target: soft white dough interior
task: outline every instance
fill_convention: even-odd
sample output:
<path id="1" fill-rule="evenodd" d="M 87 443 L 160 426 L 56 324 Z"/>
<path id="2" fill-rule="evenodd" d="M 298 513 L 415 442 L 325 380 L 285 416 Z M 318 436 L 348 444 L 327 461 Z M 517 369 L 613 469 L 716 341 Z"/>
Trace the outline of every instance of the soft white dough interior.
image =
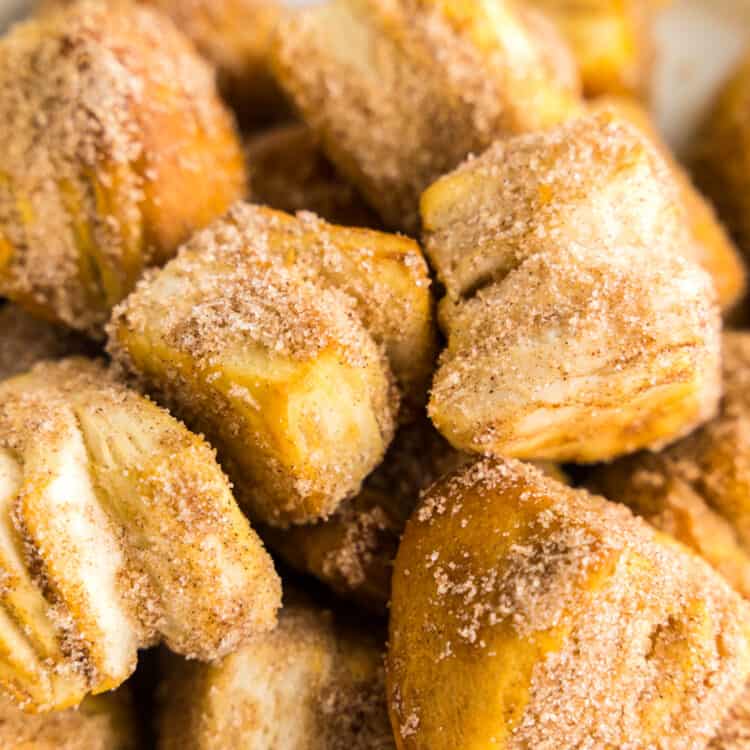
<path id="1" fill-rule="evenodd" d="M 123 680 L 131 671 L 137 648 L 137 635 L 123 601 L 119 577 L 124 565 L 123 555 L 106 514 L 92 485 L 86 448 L 80 431 L 70 433 L 59 452 L 55 478 L 49 483 L 40 501 L 40 512 L 47 515 L 41 522 L 43 530 L 38 541 L 45 550 L 44 559 L 53 561 L 52 565 L 63 579 L 57 582 L 71 592 L 73 600 L 80 597 L 84 599 L 87 619 L 98 633 L 95 641 L 103 661 L 99 667 L 101 674 Z"/>

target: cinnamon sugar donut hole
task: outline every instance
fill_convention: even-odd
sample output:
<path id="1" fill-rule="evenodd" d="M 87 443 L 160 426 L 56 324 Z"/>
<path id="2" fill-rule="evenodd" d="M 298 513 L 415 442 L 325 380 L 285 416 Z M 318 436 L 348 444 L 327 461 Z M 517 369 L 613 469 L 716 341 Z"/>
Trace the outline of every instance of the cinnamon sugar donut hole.
<path id="1" fill-rule="evenodd" d="M 381 462 L 399 420 L 408 420 L 424 404 L 436 346 L 427 268 L 418 245 L 411 240 L 382 232 L 333 226 L 307 212 L 292 216 L 263 207 L 237 203 L 225 217 L 196 235 L 163 270 L 150 274 L 115 312 L 109 329 L 111 354 L 192 425 L 212 438 L 232 478 L 244 507 L 254 519 L 279 526 L 312 522 L 330 516 L 343 500 L 357 494 L 365 477 Z"/>
<path id="2" fill-rule="evenodd" d="M 431 486 L 408 525 L 395 562 L 388 656 L 389 708 L 398 750 L 454 750 L 460 747 L 496 747 L 500 750 L 555 750 L 584 747 L 703 749 L 737 699 L 750 669 L 750 607 L 706 563 L 617 504 L 566 486 L 517 461 L 481 459 Z"/>
<path id="3" fill-rule="evenodd" d="M 228 481 L 218 466 L 212 449 L 164 410 L 119 383 L 99 362 L 82 358 L 37 364 L 30 372 L 0 382 L 0 565 L 5 576 L 0 606 L 0 686 L 23 709 L 33 713 L 58 710 L 77 705 L 88 693 L 100 693 L 118 687 L 135 670 L 137 650 L 160 642 L 191 659 L 214 660 L 234 650 L 254 634 L 274 628 L 281 591 L 273 563 L 234 500 Z"/>
<path id="4" fill-rule="evenodd" d="M 440 318 L 448 340 L 432 385 L 429 413 L 439 430 L 457 449 L 529 459 L 582 462 L 605 460 L 646 447 L 658 448 L 683 436 L 715 414 L 720 393 L 720 317 L 711 278 L 682 255 L 690 237 L 678 186 L 657 150 L 629 124 L 606 113 L 577 119 L 548 131 L 501 141 L 432 185 L 421 197 L 425 250 L 447 293 L 440 306 Z"/>
<path id="5" fill-rule="evenodd" d="M 201 750 L 205 748 L 254 747 L 277 750 L 396 750 L 387 714 L 382 641 L 375 634 L 379 628 L 363 628 L 318 608 L 299 597 L 300 601 L 285 602 L 276 631 L 262 635 L 222 661 L 210 665 L 171 659 L 167 665 L 167 675 L 161 689 L 162 703 L 159 750 Z"/>
<path id="6" fill-rule="evenodd" d="M 219 100 L 212 72 L 166 17 L 147 8 L 118 0 L 108 3 L 86 0 L 16 25 L 0 43 L 0 115 L 6 135 L 0 155 L 0 293 L 38 315 L 99 336 L 113 306 L 129 293 L 145 268 L 165 262 L 194 230 L 208 223 L 246 192 L 246 177 L 242 149 L 231 117 Z"/>
<path id="7" fill-rule="evenodd" d="M 279 81 L 332 161 L 379 213 L 386 226 L 415 234 L 419 225 L 418 203 L 420 193 L 436 178 L 458 165 L 464 158 L 489 146 L 496 138 L 557 124 L 579 108 L 579 85 L 574 63 L 553 27 L 533 9 L 522 9 L 506 0 L 482 3 L 477 0 L 335 0 L 289 13 L 279 27 L 273 55 L 274 70 Z"/>

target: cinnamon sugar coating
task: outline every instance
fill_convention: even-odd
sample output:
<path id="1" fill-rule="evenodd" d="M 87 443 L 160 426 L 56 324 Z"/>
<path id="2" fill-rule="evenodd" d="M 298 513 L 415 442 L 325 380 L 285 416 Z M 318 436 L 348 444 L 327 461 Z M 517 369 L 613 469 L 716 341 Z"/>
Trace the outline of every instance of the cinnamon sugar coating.
<path id="1" fill-rule="evenodd" d="M 532 5 L 547 14 L 556 24 L 573 53 L 580 72 L 585 95 L 592 97 L 609 94 L 633 96 L 645 100 L 649 97 L 652 66 L 655 57 L 651 29 L 658 3 L 653 0 L 532 0 Z"/>
<path id="2" fill-rule="evenodd" d="M 216 463 L 213 450 L 162 409 L 116 382 L 104 367 L 92 360 L 73 358 L 57 363 L 40 363 L 29 372 L 0 383 L 0 572 L 0 688 L 11 693 L 20 707 L 31 712 L 57 710 L 76 705 L 90 692 L 101 692 L 118 686 L 134 671 L 137 649 L 162 641 L 177 652 L 198 659 L 218 659 L 256 634 L 274 627 L 281 587 L 271 560 L 234 501 L 228 482 Z"/>
<path id="3" fill-rule="evenodd" d="M 288 109 L 270 71 L 269 60 L 272 34 L 281 14 L 281 5 L 274 0 L 138 0 L 143 4 L 153 7 L 168 15 L 177 27 L 192 41 L 196 48 L 217 70 L 219 88 L 238 113 L 243 123 L 253 125 L 274 120 L 287 114 Z M 64 6 L 72 5 L 76 0 L 42 0 L 38 7 L 44 12 Z"/>
<path id="4" fill-rule="evenodd" d="M 655 526 L 671 534 L 703 556 L 746 598 L 750 598 L 750 333 L 728 332 L 723 339 L 724 394 L 719 414 L 699 430 L 659 454 L 641 454 L 599 467 L 589 479 L 590 486 L 610 499 L 625 503 Z"/>
<path id="5" fill-rule="evenodd" d="M 425 418 L 413 424 L 401 427 L 382 463 L 366 480 L 361 492 L 355 497 L 343 503 L 329 519 L 313 524 L 282 529 L 260 526 L 259 532 L 272 551 L 299 571 L 313 575 L 344 597 L 363 605 L 373 612 L 385 613 L 390 596 L 392 565 L 405 524 L 415 507 L 421 491 L 443 474 L 468 460 L 468 456 L 452 449 Z"/>
<path id="6" fill-rule="evenodd" d="M 139 736 L 135 714 L 127 687 L 114 692 L 88 698 L 76 709 L 69 709 L 61 712 L 42 714 L 33 716 L 21 711 L 5 699 L 0 699 L 0 744 L 4 750 L 137 750 L 139 746 Z"/>
<path id="7" fill-rule="evenodd" d="M 129 293 L 144 268 L 167 260 L 192 231 L 208 223 L 246 192 L 246 178 L 242 150 L 231 118 L 219 100 L 211 70 L 165 16 L 126 2 L 103 3 L 87 0 L 18 25 L 1 41 L 0 114 L 6 134 L 0 156 L 0 292 L 33 312 L 81 330 L 99 333 L 113 306 Z"/>
<path id="8" fill-rule="evenodd" d="M 266 750 L 396 750 L 387 714 L 381 645 L 376 638 L 335 620 L 330 612 L 318 610 L 308 603 L 285 604 L 280 614 L 278 629 L 269 634 L 258 637 L 244 648 L 217 664 L 203 665 L 173 660 L 162 688 L 162 710 L 160 722 L 160 750 L 224 750 L 228 748 L 262 748 Z"/>
<path id="9" fill-rule="evenodd" d="M 750 54 L 748 54 L 733 74 L 719 91 L 694 140 L 691 151 L 691 167 L 698 185 L 714 203 L 721 217 L 733 234 L 746 258 L 750 256 L 750 207 L 748 196 L 750 188 Z"/>
<path id="10" fill-rule="evenodd" d="M 290 123 L 249 137 L 246 142 L 246 153 L 252 176 L 252 194 L 254 202 L 287 212 L 309 211 L 330 222 L 343 225 L 379 228 L 380 222 L 376 215 L 367 205 L 353 186 L 344 179 L 326 157 L 311 131 L 302 123 Z"/>
<path id="11" fill-rule="evenodd" d="M 704 748 L 739 695 L 750 668 L 750 608 L 709 566 L 668 537 L 658 533 L 622 506 L 557 483 L 532 467 L 513 460 L 482 459 L 437 483 L 427 492 L 407 528 L 395 563 L 388 663 L 389 708 L 399 750 L 454 750 L 459 747 L 533 748 L 537 750 L 565 750 L 612 747 L 621 750 L 697 750 Z"/>
<path id="12" fill-rule="evenodd" d="M 554 253 L 557 247 L 572 247 L 615 254 L 622 248 L 656 245 L 651 253 L 679 252 L 690 242 L 685 227 L 686 216 L 677 185 L 659 152 L 631 123 L 614 112 L 606 110 L 572 120 L 556 128 L 496 142 L 482 154 L 468 160 L 430 186 L 421 197 L 424 248 L 449 298 L 470 297 L 476 290 L 500 280 L 531 256 L 540 253 Z"/>
<path id="13" fill-rule="evenodd" d="M 679 189 L 689 225 L 692 242 L 686 244 L 683 249 L 684 254 L 706 270 L 711 276 L 716 288 L 719 304 L 725 312 L 730 311 L 745 294 L 747 285 L 747 272 L 740 253 L 719 219 L 713 207 L 693 184 L 690 175 L 675 158 L 659 133 L 648 111 L 633 98 L 608 96 L 599 98 L 591 103 L 590 111 L 609 111 L 631 123 L 651 141 L 665 160 Z"/>
<path id="14" fill-rule="evenodd" d="M 38 362 L 47 359 L 57 359 L 69 355 L 90 353 L 93 347 L 90 342 L 66 329 L 33 317 L 12 303 L 0 306 L 0 380 L 25 372 Z"/>
<path id="15" fill-rule="evenodd" d="M 110 351 L 190 422 L 214 441 L 236 487 L 241 502 L 254 518 L 276 525 L 314 521 L 329 516 L 344 499 L 357 493 L 364 478 L 379 464 L 394 432 L 399 396 L 392 373 L 408 398 L 422 394 L 430 371 L 434 343 L 426 266 L 416 243 L 390 235 L 329 225 L 309 213 L 293 217 L 261 207 L 238 204 L 221 220 L 194 237 L 165 269 L 147 277 L 115 313 L 110 329 Z"/>
<path id="16" fill-rule="evenodd" d="M 487 148 L 497 137 L 550 126 L 566 118 L 578 105 L 578 82 L 570 79 L 574 66 L 559 63 L 567 53 L 562 43 L 549 44 L 556 31 L 529 10 L 521 11 L 505 0 L 458 2 L 454 0 L 336 0 L 289 14 L 279 28 L 273 59 L 276 76 L 331 159 L 380 214 L 386 225 L 414 233 L 418 227 L 418 198 L 424 188 L 471 153 Z"/>
<path id="17" fill-rule="evenodd" d="M 256 205 L 239 203 L 191 245 L 198 246 L 209 240 L 220 247 L 221 251 L 234 257 L 249 254 L 268 262 L 278 262 L 297 268 L 304 276 L 319 280 L 347 295 L 352 301 L 360 318 L 376 342 L 382 346 L 404 397 L 411 403 L 424 404 L 437 349 L 428 266 L 417 243 L 402 236 L 364 229 L 333 225 L 309 212 L 300 212 L 295 216 Z"/>
<path id="18" fill-rule="evenodd" d="M 433 382 L 429 412 L 438 429 L 457 449 L 529 459 L 588 462 L 607 459 L 645 447 L 658 448 L 684 435 L 715 414 L 720 391 L 719 318 L 710 277 L 680 255 L 683 243 L 688 241 L 684 211 L 667 167 L 652 146 L 629 125 L 606 114 L 574 120 L 556 129 L 502 141 L 431 186 L 422 198 L 426 251 L 447 291 L 440 315 L 449 340 Z"/>
<path id="19" fill-rule="evenodd" d="M 750 683 L 745 688 L 739 701 L 735 703 L 729 714 L 722 723 L 718 733 L 709 744 L 708 750 L 750 750 Z"/>

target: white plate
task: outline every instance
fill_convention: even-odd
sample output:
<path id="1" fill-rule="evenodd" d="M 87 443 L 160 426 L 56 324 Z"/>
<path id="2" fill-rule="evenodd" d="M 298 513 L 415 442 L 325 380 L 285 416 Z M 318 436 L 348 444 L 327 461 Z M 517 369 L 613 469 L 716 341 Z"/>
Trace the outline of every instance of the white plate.
<path id="1" fill-rule="evenodd" d="M 684 146 L 717 88 L 736 63 L 750 41 L 750 0 L 679 0 L 660 14 L 655 30 L 658 53 L 654 82 L 654 107 L 659 125 L 677 152 Z"/>

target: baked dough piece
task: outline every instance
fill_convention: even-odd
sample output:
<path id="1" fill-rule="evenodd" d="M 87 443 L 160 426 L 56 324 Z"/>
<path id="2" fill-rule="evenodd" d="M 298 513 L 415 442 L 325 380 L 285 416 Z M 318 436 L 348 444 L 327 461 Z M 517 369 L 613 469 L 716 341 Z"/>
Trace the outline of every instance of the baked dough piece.
<path id="1" fill-rule="evenodd" d="M 137 750 L 139 746 L 139 732 L 128 689 L 124 687 L 115 692 L 86 698 L 78 708 L 46 714 L 32 715 L 23 712 L 6 699 L 0 697 L 0 746 L 5 750 Z"/>
<path id="2" fill-rule="evenodd" d="M 648 111 L 633 98 L 606 96 L 593 101 L 590 108 L 593 112 L 609 111 L 633 124 L 654 144 L 669 167 L 678 186 L 687 215 L 692 242 L 686 244 L 683 250 L 686 257 L 696 262 L 710 274 L 715 285 L 720 306 L 726 312 L 731 310 L 745 294 L 747 284 L 746 271 L 741 255 L 718 218 L 713 207 L 694 185 L 687 171 L 675 159 L 668 146 L 662 139 Z"/>
<path id="3" fill-rule="evenodd" d="M 532 0 L 533 5 L 547 14 L 556 24 L 572 50 L 580 70 L 584 91 L 587 96 L 598 96 L 604 94 L 629 95 L 643 99 L 648 99 L 654 54 L 651 26 L 658 3 L 653 0 Z"/>
<path id="4" fill-rule="evenodd" d="M 536 469 L 512 460 L 482 459 L 430 487 L 407 527 L 395 562 L 388 659 L 389 708 L 399 750 L 454 750 L 458 748 L 561 750 L 585 747 L 702 749 L 738 697 L 750 668 L 750 608 L 711 568 L 672 539 L 655 531 L 623 507 L 549 479 Z"/>
<path id="5" fill-rule="evenodd" d="M 110 351 L 172 405 L 177 413 L 214 441 L 238 491 L 240 500 L 254 518 L 277 525 L 309 522 L 329 516 L 344 499 L 357 493 L 364 478 L 380 463 L 394 433 L 400 390 L 406 403 L 423 403 L 433 360 L 435 344 L 427 267 L 416 242 L 394 235 L 330 225 L 309 213 L 294 217 L 262 207 L 238 204 L 222 219 L 190 240 L 176 260 L 149 276 L 113 315 Z"/>
<path id="6" fill-rule="evenodd" d="M 176 652 L 198 659 L 218 659 L 256 634 L 274 627 L 281 587 L 271 560 L 234 501 L 228 483 L 207 444 L 162 409 L 115 382 L 104 367 L 91 360 L 73 358 L 57 363 L 40 363 L 28 373 L 0 382 L 0 567 L 4 583 L 0 598 L 0 686 L 14 695 L 17 703 L 30 712 L 57 710 L 78 704 L 88 692 L 98 693 L 117 687 L 133 672 L 138 649 L 162 640 Z"/>
<path id="7" fill-rule="evenodd" d="M 16 305 L 10 303 L 0 306 L 0 380 L 22 373 L 41 360 L 50 359 L 58 359 L 67 355 L 88 353 L 93 348 L 91 343 L 68 330 L 33 317 Z"/>
<path id="8" fill-rule="evenodd" d="M 571 65 L 559 62 L 570 57 L 548 22 L 531 9 L 521 10 L 505 0 L 461 0 L 336 0 L 292 13 L 280 26 L 273 60 L 277 77 L 333 162 L 380 214 L 386 225 L 413 233 L 418 229 L 418 198 L 423 189 L 470 154 L 488 147 L 497 137 L 550 126 L 566 118 L 578 105 L 578 84 Z"/>
<path id="9" fill-rule="evenodd" d="M 723 337 L 724 395 L 719 414 L 700 429 L 661 453 L 655 454 L 643 453 L 599 467 L 589 479 L 590 486 L 612 500 L 624 502 L 658 528 L 671 534 L 703 556 L 746 598 L 750 598 L 750 333 L 730 332 Z"/>
<path id="10" fill-rule="evenodd" d="M 679 254 L 688 238 L 684 210 L 670 172 L 653 147 L 629 124 L 603 114 L 576 120 L 555 129 L 500 142 L 428 188 L 422 200 L 426 252 L 446 290 L 439 317 L 449 339 L 434 379 L 429 408 L 431 419 L 456 449 L 531 459 L 587 462 L 611 458 L 644 447 L 659 447 L 686 434 L 715 413 L 720 390 L 719 318 L 710 277 Z"/>
<path id="11" fill-rule="evenodd" d="M 18 25 L 0 42 L 0 115 L 6 134 L 0 157 L 0 293 L 39 315 L 99 335 L 112 307 L 130 292 L 144 268 L 165 262 L 193 231 L 211 221 L 246 192 L 246 177 L 242 149 L 231 118 L 219 100 L 212 72 L 167 18 L 148 9 L 118 0 L 104 4 L 87 0 Z"/>
<path id="12" fill-rule="evenodd" d="M 280 614 L 278 629 L 260 637 L 216 665 L 204 665 L 174 660 L 162 690 L 163 708 L 160 724 L 160 750 L 224 750 L 231 747 L 272 750 L 396 750 L 386 710 L 385 685 L 381 646 L 376 638 L 334 620 L 330 612 L 317 610 L 308 604 L 285 604 Z"/>
<path id="13" fill-rule="evenodd" d="M 746 258 L 750 255 L 750 205 L 748 195 L 750 187 L 750 55 L 748 55 L 718 93 L 714 102 L 696 136 L 692 147 L 691 166 L 698 185 L 715 204 L 720 215 L 734 235 Z"/>

